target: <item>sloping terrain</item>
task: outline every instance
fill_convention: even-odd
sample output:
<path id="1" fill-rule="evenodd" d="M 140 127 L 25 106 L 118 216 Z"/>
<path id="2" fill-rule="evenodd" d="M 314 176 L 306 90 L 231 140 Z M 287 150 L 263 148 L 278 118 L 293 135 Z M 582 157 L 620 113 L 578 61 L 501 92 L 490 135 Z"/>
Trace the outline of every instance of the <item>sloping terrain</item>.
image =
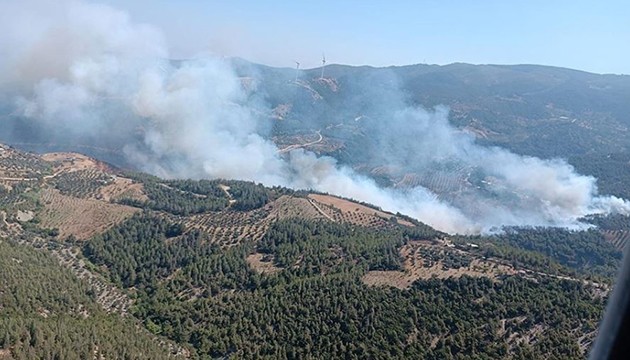
<path id="1" fill-rule="evenodd" d="M 272 130 L 268 137 L 275 142 L 280 150 L 303 148 L 322 154 L 326 154 L 367 174 L 389 163 L 378 156 L 384 154 L 378 128 L 383 125 L 404 134 L 404 124 L 391 124 L 391 109 L 402 106 L 419 106 L 429 109 L 440 104 L 450 108 L 449 122 L 464 133 L 472 134 L 480 144 L 501 146 L 519 154 L 548 158 L 565 158 L 581 173 L 598 176 L 601 192 L 629 198 L 630 193 L 624 185 L 630 181 L 630 104 L 630 75 L 602 75 L 555 67 L 528 65 L 474 65 L 457 63 L 443 66 L 422 64 L 382 68 L 330 65 L 326 67 L 326 78 L 320 79 L 320 69 L 302 70 L 296 80 L 294 69 L 274 68 L 233 59 L 232 64 L 246 91 L 262 98 L 267 109 L 254 109 Z M 0 133 L 0 140 L 28 149 L 42 152 L 57 151 L 80 151 L 124 167 L 129 167 L 130 163 L 121 149 L 127 144 L 136 140 L 127 138 L 126 133 L 116 137 L 49 138 L 56 133 L 50 129 L 33 128 L 33 124 L 20 118 L 7 117 L 2 126 L 8 130 Z M 385 185 L 423 185 L 438 192 L 453 191 L 465 184 L 466 168 L 461 176 L 446 179 L 438 172 L 419 177 L 411 168 L 399 173 L 374 177 Z"/>
<path id="2" fill-rule="evenodd" d="M 0 359 L 43 359 L 47 358 L 72 359 L 112 359 L 116 358 L 157 359 L 175 358 L 166 342 L 157 338 L 141 327 L 135 319 L 106 313 L 97 302 L 88 285 L 74 276 L 70 270 L 61 266 L 54 257 L 44 251 L 35 249 L 27 245 L 21 245 L 5 239 L 0 239 L 0 310 L 3 315 L 0 319 Z"/>
<path id="3" fill-rule="evenodd" d="M 403 271 L 387 271 L 377 270 L 366 273 L 362 279 L 368 285 L 392 286 L 403 289 L 409 288 L 413 282 L 419 279 L 428 280 L 432 278 L 444 279 L 449 278 L 459 278 L 463 276 L 480 277 L 486 277 L 492 279 L 497 279 L 510 275 L 514 275 L 518 272 L 514 267 L 507 263 L 477 255 L 473 255 L 461 247 L 456 249 L 452 243 L 443 241 L 417 241 L 410 241 L 400 249 L 400 255 L 404 260 Z"/>
<path id="4" fill-rule="evenodd" d="M 58 230 L 59 237 L 66 238 L 69 236 L 84 240 L 104 231 L 134 214 L 138 209 L 124 205 L 112 204 L 102 201 L 64 195 L 55 189 L 42 189 L 40 196 L 40 200 L 43 204 L 43 210 L 38 213 L 41 226 Z"/>
<path id="5" fill-rule="evenodd" d="M 294 71 L 290 69 L 276 69 L 235 60 L 236 69 L 243 75 L 257 78 L 258 91 L 264 94 L 271 107 L 282 108 L 282 120 L 274 120 L 274 141 L 283 148 L 304 146 L 317 153 L 330 155 L 342 162 L 371 175 L 385 185 L 423 185 L 439 194 L 453 192 L 466 185 L 466 168 L 457 177 L 450 168 L 447 179 L 438 171 L 417 175 L 412 168 L 379 176 L 373 173 L 379 167 L 388 165 L 387 158 L 379 159 L 389 151 L 382 149 L 381 128 L 404 134 L 406 124 L 392 123 L 391 111 L 402 104 L 430 109 L 440 104 L 450 108 L 449 122 L 462 132 L 474 135 L 478 144 L 504 147 L 518 154 L 549 158 L 566 158 L 579 172 L 598 177 L 600 190 L 604 193 L 629 198 L 630 193 L 625 185 L 630 181 L 630 108 L 627 101 L 630 96 L 630 75 L 601 75 L 561 68 L 529 65 L 510 66 L 455 64 L 442 66 L 422 64 L 382 68 L 328 65 L 326 83 L 319 78 L 319 69 L 306 70 L 300 74 L 300 87 L 294 91 Z M 323 137 L 318 143 L 310 145 L 314 131 Z M 335 82 L 331 88 L 327 82 Z"/>
<path id="6" fill-rule="evenodd" d="M 352 112 L 362 110 L 357 104 L 363 105 L 363 111 L 368 111 L 375 106 L 365 103 L 377 98 L 386 103 L 394 97 L 411 105 L 419 105 L 429 108 L 438 105 L 448 106 L 452 109 L 451 120 L 457 126 L 474 132 L 482 141 L 506 147 L 518 153 L 544 157 L 550 157 L 596 153 L 601 155 L 613 152 L 627 152 L 629 144 L 627 138 L 630 122 L 627 99 L 630 94 L 630 77 L 622 75 L 601 75 L 561 68 L 531 65 L 474 65 L 458 63 L 443 66 L 418 64 L 414 65 L 382 68 L 329 65 L 326 70 L 326 80 L 335 84 L 333 88 L 319 78 L 319 69 L 305 70 L 300 77 L 300 83 L 309 87 L 308 91 L 294 93 L 288 96 L 286 90 L 295 74 L 293 69 L 276 69 L 235 60 L 236 69 L 244 74 L 256 70 L 259 89 L 267 92 L 272 106 L 283 105 L 283 121 L 277 123 L 278 128 L 287 131 L 291 129 L 325 129 L 328 125 L 343 124 L 349 131 L 353 125 L 361 127 L 360 117 L 374 114 Z M 316 99 L 311 96 L 315 91 L 318 95 Z"/>
<path id="7" fill-rule="evenodd" d="M 168 356 L 262 358 L 333 358 L 337 357 L 404 358 L 442 358 L 448 354 L 458 357 L 473 352 L 490 357 L 515 358 L 581 358 L 592 343 L 621 254 L 608 240 L 619 246 L 614 230 L 627 222 L 625 217 L 592 219 L 603 231 L 573 232 L 561 230 L 523 229 L 487 237 L 450 237 L 403 215 L 387 213 L 378 208 L 329 195 L 295 191 L 230 180 L 165 180 L 142 174 L 124 172 L 86 156 L 75 154 L 51 154 L 40 157 L 4 147 L 4 184 L 0 206 L 0 246 L 7 265 L 0 267 L 1 279 L 19 279 L 18 297 L 7 297 L 18 284 L 5 281 L 0 284 L 0 307 L 25 313 L 15 323 L 2 323 L 10 335 L 0 340 L 0 355 L 6 358 L 44 357 L 62 351 L 69 340 L 76 345 L 61 357 L 99 356 L 118 357 L 123 348 L 134 358 Z M 63 274 L 65 295 L 29 295 L 31 291 L 57 282 L 57 274 Z M 53 337 L 50 332 L 52 320 L 63 323 L 65 337 Z M 26 297 L 43 299 L 40 305 L 24 310 L 22 302 Z M 87 331 L 96 335 L 89 342 L 74 339 Z M 78 303 L 62 297 L 77 293 Z M 24 256 L 45 259 L 25 261 Z M 24 270 L 32 278 L 19 277 Z"/>

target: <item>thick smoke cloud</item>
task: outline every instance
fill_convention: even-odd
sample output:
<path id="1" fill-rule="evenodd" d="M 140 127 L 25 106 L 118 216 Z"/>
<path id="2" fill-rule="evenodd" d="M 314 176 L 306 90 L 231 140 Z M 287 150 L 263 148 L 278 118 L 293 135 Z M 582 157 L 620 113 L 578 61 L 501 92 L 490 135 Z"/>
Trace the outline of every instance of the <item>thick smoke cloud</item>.
<path id="1" fill-rule="evenodd" d="M 246 90 L 228 62 L 208 56 L 174 65 L 159 31 L 149 26 L 133 23 L 126 14 L 106 6 L 78 1 L 63 0 L 54 2 L 24 1 L 0 5 L 0 99 L 6 112 L 53 137 L 111 139 L 111 143 L 120 143 L 128 160 L 141 169 L 164 177 L 229 178 L 251 180 L 267 184 L 319 190 L 373 203 L 391 211 L 400 211 L 447 232 L 480 232 L 502 225 L 537 225 L 578 226 L 577 219 L 587 214 L 615 211 L 630 212 L 630 205 L 622 199 L 598 196 L 594 178 L 579 175 L 564 161 L 519 156 L 501 149 L 480 147 L 471 136 L 449 126 L 447 110 L 439 108 L 431 112 L 405 107 L 403 99 L 382 100 L 381 114 L 388 122 L 371 122 L 371 131 L 378 133 L 380 161 L 420 171 L 433 167 L 458 169 L 467 184 L 456 196 L 440 197 L 424 187 L 380 187 L 371 179 L 337 163 L 335 159 L 300 150 L 281 155 L 260 120 L 266 106 L 251 90 Z"/>
<path id="2" fill-rule="evenodd" d="M 396 112 L 388 118 L 389 123 L 374 123 L 369 126 L 379 134 L 379 146 L 386 150 L 381 153 L 381 162 L 426 174 L 433 171 L 445 173 L 451 178 L 459 178 L 459 187 L 446 196 L 451 204 L 462 210 L 470 220 L 485 230 L 501 225 L 511 226 L 532 225 L 576 227 L 580 225 L 575 220 L 587 214 L 617 212 L 629 213 L 630 207 L 628 202 L 612 196 L 598 196 L 595 178 L 577 174 L 572 166 L 565 161 L 558 159 L 545 160 L 533 157 L 517 155 L 499 147 L 484 147 L 476 144 L 472 135 L 456 129 L 448 124 L 448 114 L 446 109 L 438 108 L 433 112 L 408 108 Z"/>

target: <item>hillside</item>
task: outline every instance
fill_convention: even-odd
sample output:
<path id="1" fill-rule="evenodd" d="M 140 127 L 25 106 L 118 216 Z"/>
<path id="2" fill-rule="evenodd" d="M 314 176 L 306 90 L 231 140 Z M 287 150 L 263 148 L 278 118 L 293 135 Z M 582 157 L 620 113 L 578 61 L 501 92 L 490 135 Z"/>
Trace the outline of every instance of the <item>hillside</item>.
<path id="1" fill-rule="evenodd" d="M 330 155 L 377 178 L 383 178 L 375 169 L 391 162 L 382 142 L 396 140 L 382 137 L 382 133 L 391 132 L 402 142 L 408 124 L 391 121 L 392 110 L 404 106 L 419 106 L 430 109 L 436 106 L 446 106 L 450 111 L 448 119 L 453 126 L 475 137 L 477 143 L 489 146 L 500 146 L 521 155 L 566 159 L 582 173 L 597 176 L 602 192 L 628 198 L 630 193 L 621 183 L 630 181 L 630 110 L 630 76 L 593 74 L 569 69 L 532 65 L 474 65 L 457 63 L 443 66 L 423 64 L 382 68 L 330 65 L 326 67 L 326 77 L 320 80 L 320 69 L 307 70 L 300 73 L 298 81 L 294 81 L 295 71 L 291 69 L 275 69 L 235 60 L 237 71 L 245 77 L 257 80 L 257 91 L 274 110 L 270 117 L 275 118 L 272 135 L 278 143 L 307 144 L 317 130 L 324 138 L 306 147 L 312 151 Z M 443 180 L 432 178 L 418 180 L 420 184 L 441 193 L 451 185 L 435 183 Z M 400 183 L 404 173 L 385 175 L 388 181 Z M 414 169 L 407 165 L 404 171 L 412 174 Z"/>
<path id="2" fill-rule="evenodd" d="M 394 105 L 399 102 L 431 108 L 438 105 L 448 106 L 451 110 L 450 120 L 455 126 L 473 131 L 481 142 L 506 147 L 518 153 L 542 157 L 565 157 L 592 154 L 604 154 L 628 151 L 629 111 L 627 100 L 630 96 L 630 75 L 602 75 L 561 68 L 532 65 L 474 65 L 458 63 L 443 66 L 423 64 L 382 68 L 328 65 L 324 79 L 319 79 L 320 69 L 302 71 L 296 84 L 290 80 L 296 75 L 294 69 L 275 69 L 235 60 L 238 72 L 244 75 L 254 74 L 260 91 L 264 93 L 272 108 L 285 104 L 278 130 L 299 129 L 324 129 L 329 125 L 343 124 L 350 125 L 357 116 L 377 116 L 383 105 Z M 288 92 L 286 87 L 293 87 L 296 91 Z"/>
<path id="3" fill-rule="evenodd" d="M 328 65 L 322 79 L 320 69 L 303 70 L 296 74 L 295 69 L 269 67 L 234 58 L 231 63 L 247 99 L 249 110 L 257 116 L 259 135 L 274 142 L 282 153 L 299 148 L 330 156 L 377 181 L 381 186 L 404 188 L 422 186 L 462 206 L 461 193 L 483 185 L 470 179 L 469 174 L 476 170 L 466 164 L 448 163 L 427 156 L 427 150 L 414 144 L 422 133 L 409 122 L 392 119 L 397 109 L 422 107 L 429 110 L 442 105 L 449 109 L 448 122 L 465 137 L 473 137 L 476 144 L 483 146 L 499 146 L 521 155 L 565 159 L 582 174 L 596 176 L 600 193 L 630 198 L 630 192 L 624 184 L 630 182 L 630 104 L 630 76 L 593 74 L 569 69 L 532 65 L 473 65 L 457 63 L 443 66 L 422 64 L 382 68 Z M 76 137 L 70 128 L 32 121 L 12 113 L 2 116 L 0 140 L 27 150 L 40 152 L 69 151 L 85 153 L 126 169 L 137 169 L 143 166 L 128 155 L 128 149 L 143 148 L 143 130 L 148 125 L 121 115 L 121 119 L 107 119 L 117 131 L 79 133 Z M 174 67 L 184 66 L 185 61 L 171 61 Z M 12 109 L 9 103 L 0 106 Z M 171 162 L 182 159 L 166 159 Z"/>
<path id="4" fill-rule="evenodd" d="M 248 358 L 467 358 L 473 355 L 508 358 L 582 358 L 593 341 L 621 256 L 620 243 L 610 237 L 611 231 L 626 231 L 627 218 L 592 218 L 602 230 L 517 229 L 495 236 L 448 236 L 401 214 L 391 214 L 372 206 L 333 196 L 230 180 L 166 180 L 140 173 L 127 172 L 79 153 L 55 153 L 38 156 L 0 145 L 0 248 L 0 279 L 0 308 L 21 316 L 1 324 L 8 334 L 0 345 L 0 358 L 16 359 L 55 354 L 69 359 L 91 353 L 113 358 L 138 354 L 151 358 L 174 356 L 194 358 L 219 357 Z M 52 321 L 63 324 L 65 337 L 51 335 Z M 51 282 L 66 292 L 41 292 Z M 40 299 L 26 305 L 23 298 Z"/>

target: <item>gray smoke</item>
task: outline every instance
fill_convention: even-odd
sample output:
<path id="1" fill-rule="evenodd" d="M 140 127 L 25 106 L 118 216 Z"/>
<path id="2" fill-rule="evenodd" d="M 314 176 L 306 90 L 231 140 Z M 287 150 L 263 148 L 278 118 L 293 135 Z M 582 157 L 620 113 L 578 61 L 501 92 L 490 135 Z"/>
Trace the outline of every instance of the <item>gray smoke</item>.
<path id="1" fill-rule="evenodd" d="M 390 131 L 380 130 L 382 145 L 391 147 L 384 153 L 388 163 L 409 169 L 425 168 L 424 173 L 432 171 L 445 173 L 451 178 L 461 177 L 461 184 L 449 198 L 449 202 L 463 211 L 472 222 L 481 226 L 485 230 L 501 225 L 515 226 L 532 225 L 577 227 L 576 219 L 587 214 L 617 212 L 627 213 L 630 208 L 628 202 L 612 196 L 598 196 L 595 178 L 577 174 L 574 168 L 564 160 L 556 159 L 545 160 L 534 157 L 517 155 L 499 147 L 484 147 L 476 144 L 472 135 L 456 129 L 448 124 L 448 114 L 445 108 L 437 108 L 433 113 L 420 109 L 404 109 L 391 116 L 387 127 L 399 130 Z"/>
<path id="2" fill-rule="evenodd" d="M 173 65 L 159 31 L 149 26 L 131 22 L 127 14 L 105 6 L 81 1 L 65 0 L 52 2 L 28 0 L 0 5 L 0 100 L 7 112 L 52 137 L 65 138 L 111 139 L 112 143 L 120 143 L 128 160 L 143 170 L 165 177 L 222 178 L 250 180 L 266 184 L 318 190 L 376 204 L 386 210 L 407 214 L 444 231 L 466 233 L 485 231 L 501 225 L 525 225 L 580 226 L 577 219 L 589 213 L 630 212 L 630 204 L 622 199 L 598 196 L 594 178 L 577 174 L 571 166 L 562 160 L 549 160 L 520 156 L 499 148 L 488 148 L 477 145 L 472 137 L 448 125 L 448 111 L 441 107 L 431 111 L 404 106 L 404 100 L 398 97 L 380 99 L 382 121 L 365 122 L 370 130 L 379 134 L 378 160 L 419 172 L 436 169 L 452 176 L 461 176 L 465 185 L 453 196 L 439 196 L 422 186 L 379 187 L 376 182 L 329 157 L 319 157 L 309 151 L 295 150 L 284 157 L 271 140 L 261 115 L 270 111 L 252 87 L 245 88 L 228 61 L 207 56 Z"/>

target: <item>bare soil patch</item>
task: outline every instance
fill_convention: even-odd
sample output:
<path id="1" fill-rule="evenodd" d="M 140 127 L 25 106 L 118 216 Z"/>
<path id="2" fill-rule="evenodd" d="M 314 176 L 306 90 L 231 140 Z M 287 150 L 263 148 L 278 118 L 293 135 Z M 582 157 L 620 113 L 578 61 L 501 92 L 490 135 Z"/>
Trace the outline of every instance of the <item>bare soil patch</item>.
<path id="1" fill-rule="evenodd" d="M 105 201 L 109 201 L 127 198 L 143 201 L 149 200 L 148 196 L 145 193 L 143 184 L 136 183 L 131 179 L 115 176 L 113 182 L 99 189 L 98 197 Z"/>
<path id="2" fill-rule="evenodd" d="M 47 188 L 42 191 L 41 199 L 44 205 L 44 209 L 40 212 L 41 226 L 47 228 L 55 228 L 59 229 L 59 235 L 61 239 L 73 234 L 77 239 L 87 239 L 95 235 L 103 232 L 115 225 L 121 222 L 140 210 L 132 207 L 104 202 L 99 200 L 79 198 L 63 195 L 58 190 Z"/>
<path id="3" fill-rule="evenodd" d="M 20 222 L 25 222 L 29 221 L 33 219 L 35 215 L 33 212 L 28 210 L 24 211 L 18 210 L 17 213 L 17 220 Z"/>
<path id="4" fill-rule="evenodd" d="M 373 286 L 390 286 L 402 289 L 409 288 L 414 281 L 421 279 L 429 279 L 434 278 L 444 279 L 452 277 L 457 278 L 465 275 L 473 277 L 487 277 L 493 279 L 497 279 L 503 275 L 516 275 L 518 272 L 510 266 L 488 259 L 476 258 L 471 260 L 469 265 L 456 268 L 446 268 L 443 261 L 432 261 L 425 250 L 440 251 L 449 251 L 457 253 L 463 256 L 468 254 L 463 251 L 447 247 L 441 244 L 435 245 L 431 245 L 427 242 L 421 241 L 411 241 L 400 249 L 400 254 L 404 259 L 404 271 L 370 271 L 364 275 L 362 279 L 365 284 Z"/>
<path id="5" fill-rule="evenodd" d="M 256 253 L 248 256 L 246 260 L 253 269 L 259 273 L 264 274 L 273 274 L 278 272 L 282 270 L 282 268 L 276 267 L 273 263 L 273 258 L 265 258 L 265 255 L 260 253 Z"/>
<path id="6" fill-rule="evenodd" d="M 49 153 L 41 155 L 42 159 L 48 162 L 54 163 L 54 173 L 63 172 L 69 172 L 83 170 L 99 170 L 105 172 L 111 172 L 112 170 L 110 166 L 102 162 L 79 153 L 63 152 L 57 152 L 53 153 Z"/>

